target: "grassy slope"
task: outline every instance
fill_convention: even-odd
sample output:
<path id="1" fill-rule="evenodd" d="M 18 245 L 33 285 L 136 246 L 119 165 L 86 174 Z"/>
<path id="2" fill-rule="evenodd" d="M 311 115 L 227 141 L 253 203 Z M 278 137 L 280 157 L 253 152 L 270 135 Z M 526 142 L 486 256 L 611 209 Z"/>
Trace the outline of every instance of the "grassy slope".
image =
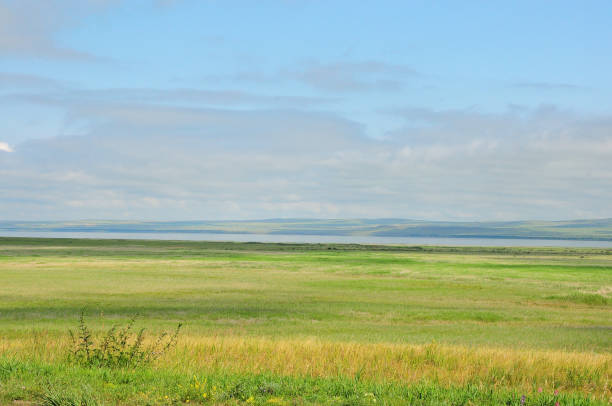
<path id="1" fill-rule="evenodd" d="M 401 382 L 449 389 L 439 396 L 463 396 L 475 387 L 496 389 L 495 394 L 518 402 L 517 394 L 541 385 L 549 392 L 560 386 L 570 398 L 573 393 L 587 393 L 591 400 L 609 397 L 612 341 L 612 250 L 564 249 L 467 249 L 325 245 L 66 240 L 0 239 L 0 331 L 5 365 L 23 365 L 21 374 L 9 374 L 8 382 L 29 381 L 33 387 L 42 385 L 37 370 L 51 367 L 53 379 L 60 381 L 75 373 L 53 354 L 64 353 L 66 328 L 73 326 L 80 310 L 85 307 L 96 330 L 140 313 L 144 325 L 154 330 L 169 329 L 179 321 L 187 322 L 182 346 L 154 372 L 128 372 L 157 375 L 166 377 L 150 396 L 164 403 L 164 390 L 177 400 L 183 395 L 169 387 L 179 381 L 188 388 L 192 370 L 200 372 L 228 387 L 241 376 L 255 396 L 262 374 L 273 374 L 265 379 L 280 380 L 278 392 L 295 399 L 288 388 L 304 383 L 305 376 L 323 380 L 320 387 L 334 387 L 350 377 L 361 376 L 365 381 L 353 384 L 350 396 L 373 392 L 369 385 L 387 385 L 378 395 L 391 404 L 406 388 Z M 303 402 L 321 403 L 317 396 L 330 400 L 339 393 L 310 390 Z M 112 385 L 98 391 L 109 399 L 116 399 Z M 5 398 L 25 391 L 0 387 Z M 264 403 L 273 394 L 253 398 Z"/>

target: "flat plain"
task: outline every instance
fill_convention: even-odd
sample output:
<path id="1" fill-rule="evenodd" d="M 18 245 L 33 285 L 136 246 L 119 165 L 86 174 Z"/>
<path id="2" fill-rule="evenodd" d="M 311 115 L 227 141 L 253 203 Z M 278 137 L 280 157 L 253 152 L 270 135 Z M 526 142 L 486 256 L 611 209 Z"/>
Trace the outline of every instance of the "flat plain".
<path id="1" fill-rule="evenodd" d="M 608 404 L 612 401 L 612 249 L 430 247 L 113 240 L 0 238 L 0 402 L 32 402 L 36 404 L 319 404 L 412 404 L 421 405 L 500 404 L 575 405 Z M 151 365 L 134 368 L 92 368 L 72 363 L 69 358 L 69 329 L 75 329 L 82 311 L 95 337 L 137 315 L 135 328 L 146 328 L 149 340 L 184 323 L 177 345 Z"/>

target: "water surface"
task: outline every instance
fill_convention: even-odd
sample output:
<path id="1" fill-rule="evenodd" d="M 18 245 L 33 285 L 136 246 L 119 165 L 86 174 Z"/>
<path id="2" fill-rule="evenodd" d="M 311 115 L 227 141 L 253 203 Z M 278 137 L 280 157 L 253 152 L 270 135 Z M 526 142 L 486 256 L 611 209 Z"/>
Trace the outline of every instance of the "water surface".
<path id="1" fill-rule="evenodd" d="M 157 232 L 152 233 L 142 232 L 76 232 L 72 231 L 56 232 L 34 231 L 0 231 L 0 236 L 9 237 L 76 238 L 105 239 L 139 239 L 162 240 L 213 241 L 299 243 L 347 243 L 392 245 L 396 244 L 407 245 L 460 246 L 477 246 L 492 247 L 499 246 L 522 247 L 562 247 L 579 248 L 583 247 L 604 248 L 612 248 L 612 241 L 568 240 L 545 239 L 469 238 L 415 237 L 348 236 L 320 235 L 249 234 Z"/>

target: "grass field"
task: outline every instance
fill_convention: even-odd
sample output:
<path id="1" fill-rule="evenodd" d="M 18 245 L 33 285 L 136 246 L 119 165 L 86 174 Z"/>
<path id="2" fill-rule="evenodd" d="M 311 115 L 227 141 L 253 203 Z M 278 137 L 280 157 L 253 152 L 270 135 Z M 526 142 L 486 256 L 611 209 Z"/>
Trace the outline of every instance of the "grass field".
<path id="1" fill-rule="evenodd" d="M 585 405 L 608 404 L 612 401 L 612 249 L 473 248 L 229 243 L 2 238 L 0 242 L 0 403 L 84 404 L 369 404 L 464 405 L 472 404 Z M 139 314 L 137 326 L 147 328 L 151 336 L 185 323 L 177 346 L 151 366 L 135 368 L 91 368 L 68 361 L 68 328 L 74 329 L 82 310 L 96 335 Z"/>

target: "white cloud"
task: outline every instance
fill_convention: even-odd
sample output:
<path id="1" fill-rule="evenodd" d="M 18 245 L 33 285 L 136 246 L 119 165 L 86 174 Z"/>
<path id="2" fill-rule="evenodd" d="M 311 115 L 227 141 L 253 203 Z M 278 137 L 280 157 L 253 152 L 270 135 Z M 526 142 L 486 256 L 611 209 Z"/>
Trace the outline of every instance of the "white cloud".
<path id="1" fill-rule="evenodd" d="M 80 17 L 117 3 L 118 1 L 108 0 L 50 0 L 41 2 L 33 0 L 0 0 L 0 54 L 23 57 L 30 57 L 75 60 L 92 60 L 96 58 L 89 53 L 61 46 L 55 40 L 56 33 L 65 28 L 78 23 Z"/>
<path id="2" fill-rule="evenodd" d="M 4 142 L 0 142 L 0 151 L 7 152 L 14 152 L 14 151 L 8 144 Z"/>

